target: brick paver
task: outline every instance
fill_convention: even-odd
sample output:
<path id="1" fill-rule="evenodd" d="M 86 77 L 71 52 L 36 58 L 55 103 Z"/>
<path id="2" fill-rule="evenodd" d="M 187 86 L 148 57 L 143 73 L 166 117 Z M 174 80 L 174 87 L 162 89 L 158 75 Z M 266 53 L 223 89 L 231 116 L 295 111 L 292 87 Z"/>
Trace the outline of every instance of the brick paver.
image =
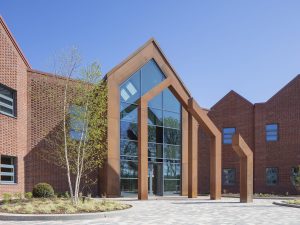
<path id="1" fill-rule="evenodd" d="M 16 222 L 0 222 L 0 224 L 12 225 L 15 224 L 31 224 L 35 225 L 40 224 L 49 224 L 53 225 L 60 224 L 76 225 L 93 224 L 103 224 L 110 225 L 114 224 L 125 225 L 130 224 L 147 225 L 180 224 L 184 225 L 201 224 L 256 224 L 260 225 L 267 224 L 276 224 L 280 225 L 289 224 L 300 224 L 300 209 L 294 208 L 277 206 L 272 204 L 273 200 L 269 200 L 255 199 L 252 204 L 239 203 L 239 199 L 233 198 L 224 198 L 218 201 L 212 201 L 205 197 L 200 197 L 196 199 L 177 198 L 160 200 L 136 201 L 123 201 L 133 205 L 133 208 L 129 209 L 126 213 L 121 213 L 120 215 L 109 218 L 102 218 L 91 220 L 55 221 Z"/>

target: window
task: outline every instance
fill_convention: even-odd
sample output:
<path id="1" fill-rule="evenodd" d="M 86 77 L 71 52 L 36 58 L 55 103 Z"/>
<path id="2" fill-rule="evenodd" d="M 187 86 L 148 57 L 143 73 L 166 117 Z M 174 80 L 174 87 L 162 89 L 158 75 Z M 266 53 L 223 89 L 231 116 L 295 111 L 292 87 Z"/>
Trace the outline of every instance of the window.
<path id="1" fill-rule="evenodd" d="M 0 179 L 1 184 L 12 184 L 16 183 L 16 157 L 6 156 L 1 156 L 1 164 L 0 168 L 1 168 L 0 174 L 1 180 Z"/>
<path id="2" fill-rule="evenodd" d="M 278 124 L 268 124 L 265 126 L 266 136 L 266 141 L 269 142 L 278 141 Z"/>
<path id="3" fill-rule="evenodd" d="M 266 168 L 266 184 L 270 186 L 275 185 L 278 183 L 278 168 Z"/>
<path id="4" fill-rule="evenodd" d="M 15 117 L 16 115 L 16 91 L 13 90 L 5 86 L 0 84 L 0 113 L 2 113 L 2 114 Z"/>
<path id="5" fill-rule="evenodd" d="M 229 168 L 227 169 L 223 169 L 223 185 L 235 185 L 236 174 L 236 170 L 233 168 Z"/>
<path id="6" fill-rule="evenodd" d="M 223 144 L 232 144 L 232 138 L 236 131 L 236 129 L 234 128 L 223 128 Z"/>

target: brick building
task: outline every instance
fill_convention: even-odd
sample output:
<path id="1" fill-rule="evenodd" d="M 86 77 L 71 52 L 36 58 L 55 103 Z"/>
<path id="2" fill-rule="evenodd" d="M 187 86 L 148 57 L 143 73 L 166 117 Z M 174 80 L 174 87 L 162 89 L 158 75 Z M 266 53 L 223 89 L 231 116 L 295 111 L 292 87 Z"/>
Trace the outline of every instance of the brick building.
<path id="1" fill-rule="evenodd" d="M 245 140 L 254 153 L 254 192 L 261 193 L 277 193 L 284 194 L 286 193 L 295 194 L 295 190 L 290 179 L 293 168 L 300 164 L 300 74 L 289 83 L 266 102 L 253 104 L 232 90 L 212 107 L 208 113 L 209 116 L 222 133 L 223 137 L 222 150 L 222 170 L 223 178 L 222 187 L 223 191 L 232 192 L 239 192 L 239 158 L 233 150 L 231 144 L 230 137 L 235 132 L 239 132 Z M 204 163 L 199 163 L 199 171 L 200 175 L 199 180 L 199 186 L 204 188 L 198 190 L 203 193 L 208 192 L 209 186 L 203 184 L 208 184 L 207 179 L 207 175 L 208 171 L 200 173 L 202 169 L 206 170 L 210 167 L 203 165 L 208 162 L 209 156 L 207 153 L 207 141 L 200 130 L 200 140 L 199 155 L 199 161 Z"/>
<path id="2" fill-rule="evenodd" d="M 231 192 L 238 192 L 239 174 L 238 158 L 231 149 L 231 137 L 234 132 L 239 132 L 254 152 L 255 158 L 255 175 L 254 186 L 256 192 L 294 192 L 289 180 L 290 168 L 299 163 L 300 112 L 299 107 L 299 76 L 266 103 L 253 104 L 234 92 L 229 93 L 207 112 L 197 105 L 155 41 L 151 38 L 148 42 L 106 75 L 108 90 L 108 153 L 106 165 L 98 172 L 99 182 L 90 188 L 94 195 L 106 194 L 110 196 L 119 196 L 124 193 L 139 193 L 140 199 L 146 199 L 148 194 L 163 195 L 173 193 L 192 196 L 210 192 L 213 199 L 219 199 L 221 191 L 221 142 L 214 135 L 222 136 L 215 125 L 223 132 L 222 163 L 224 171 L 223 188 Z M 53 106 L 53 99 L 61 99 L 64 88 L 64 79 L 60 77 L 32 69 L 1 17 L 0 18 L 0 148 L 1 164 L 0 195 L 4 192 L 18 192 L 31 191 L 33 186 L 40 182 L 50 183 L 57 192 L 67 191 L 68 187 L 64 170 L 43 159 L 40 152 L 46 149 L 45 140 L 56 128 L 62 117 L 62 101 L 58 100 Z M 141 108 L 141 101 L 147 96 L 146 108 Z M 266 185 L 266 169 L 268 174 L 270 185 Z M 211 141 L 216 141 L 215 145 L 210 145 Z M 48 95 L 49 89 L 53 95 Z"/>

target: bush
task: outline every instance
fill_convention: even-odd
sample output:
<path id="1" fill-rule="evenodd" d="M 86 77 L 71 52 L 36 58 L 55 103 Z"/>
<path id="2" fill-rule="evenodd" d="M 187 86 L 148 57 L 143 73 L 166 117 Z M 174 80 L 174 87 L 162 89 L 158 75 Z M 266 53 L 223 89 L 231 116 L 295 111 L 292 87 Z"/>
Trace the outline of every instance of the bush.
<path id="1" fill-rule="evenodd" d="M 25 195 L 26 200 L 27 199 L 31 199 L 33 195 L 32 192 L 26 192 Z"/>
<path id="2" fill-rule="evenodd" d="M 12 194 L 8 193 L 3 193 L 2 198 L 3 198 L 3 202 L 6 203 L 10 202 L 12 199 Z"/>
<path id="3" fill-rule="evenodd" d="M 33 197 L 38 198 L 47 198 L 52 197 L 54 196 L 54 192 L 53 188 L 50 184 L 44 183 L 40 183 L 36 185 L 35 185 L 32 192 L 33 196 Z"/>

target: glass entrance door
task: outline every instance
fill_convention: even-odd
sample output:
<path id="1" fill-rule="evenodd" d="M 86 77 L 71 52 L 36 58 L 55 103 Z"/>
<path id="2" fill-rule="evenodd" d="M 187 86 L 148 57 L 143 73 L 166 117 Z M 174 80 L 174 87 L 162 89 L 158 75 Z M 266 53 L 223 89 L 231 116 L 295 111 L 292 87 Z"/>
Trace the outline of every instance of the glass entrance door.
<path id="1" fill-rule="evenodd" d="M 162 196 L 163 194 L 163 167 L 162 163 L 157 163 L 149 162 L 148 167 L 148 189 L 149 195 L 157 195 Z"/>

